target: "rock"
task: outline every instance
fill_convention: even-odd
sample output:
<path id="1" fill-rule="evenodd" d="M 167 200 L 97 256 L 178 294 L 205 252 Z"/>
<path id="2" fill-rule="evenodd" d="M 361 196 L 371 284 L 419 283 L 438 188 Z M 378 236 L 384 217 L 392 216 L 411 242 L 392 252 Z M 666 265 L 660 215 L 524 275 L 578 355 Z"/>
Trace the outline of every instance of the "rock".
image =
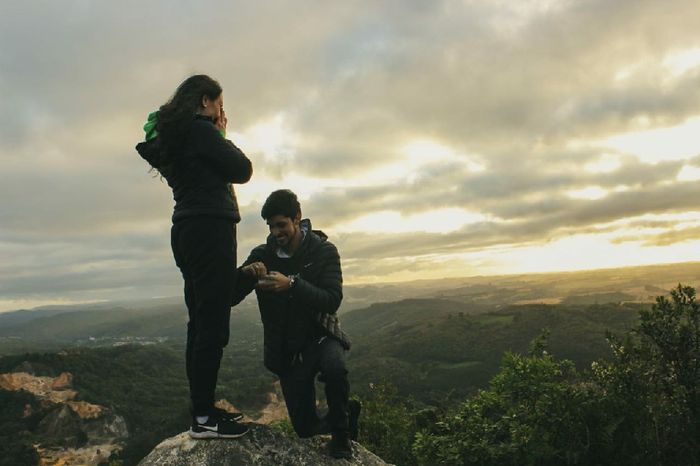
<path id="1" fill-rule="evenodd" d="M 24 390 L 34 395 L 41 400 L 48 400 L 54 403 L 63 403 L 74 398 L 78 394 L 73 390 L 67 389 L 55 390 L 52 388 L 56 379 L 49 377 L 42 377 L 34 376 L 28 373 L 19 372 L 17 373 L 8 373 L 0 374 L 0 389 L 11 391 Z M 69 379 L 73 380 L 69 373 L 63 380 Z"/>
<path id="2" fill-rule="evenodd" d="M 79 447 L 85 444 L 87 440 L 87 436 L 81 428 L 81 418 L 71 409 L 65 405 L 60 405 L 60 407 L 52 411 L 40 421 L 38 426 L 37 431 L 41 438 L 46 440 L 50 443 L 54 443 L 74 448 Z"/>
<path id="3" fill-rule="evenodd" d="M 99 417 L 85 418 L 81 417 L 76 411 L 69 406 L 64 404 L 53 410 L 40 421 L 37 431 L 43 439 L 47 439 L 50 443 L 75 448 L 90 445 L 106 444 L 118 442 L 128 437 L 127 425 L 124 418 L 105 408 L 101 408 Z"/>
<path id="4" fill-rule="evenodd" d="M 83 419 L 93 419 L 99 417 L 105 409 L 101 406 L 93 404 L 83 401 L 68 401 L 65 403 Z"/>
<path id="5" fill-rule="evenodd" d="M 153 451 L 140 462 L 138 466 L 236 466 L 240 465 L 269 466 L 325 466 L 331 464 L 340 466 L 345 465 L 372 466 L 388 465 L 384 461 L 357 443 L 353 441 L 353 456 L 351 460 L 334 460 L 327 454 L 326 443 L 330 437 L 324 436 L 307 439 L 292 438 L 265 425 L 251 424 L 250 431 L 241 439 L 192 440 L 186 432 L 165 440 L 155 447 Z"/>
<path id="6" fill-rule="evenodd" d="M 36 446 L 36 450 L 40 458 L 40 466 L 69 466 L 73 465 L 90 466 L 96 466 L 108 462 L 111 455 L 121 449 L 121 445 L 109 444 L 103 445 L 92 445 L 79 448 L 68 448 L 64 449 L 52 448 L 45 448 L 40 446 Z"/>
<path id="7" fill-rule="evenodd" d="M 52 381 L 51 388 L 53 390 L 61 391 L 62 390 L 66 390 L 72 388 L 72 382 L 73 378 L 72 374 L 67 372 L 63 372 L 56 378 Z"/>
<path id="8" fill-rule="evenodd" d="M 240 410 L 238 409 L 232 404 L 227 400 L 222 398 L 222 399 L 217 400 L 215 403 L 215 407 L 222 409 L 230 413 L 235 412 L 239 412 Z"/>
<path id="9" fill-rule="evenodd" d="M 288 419 L 287 409 L 283 397 L 279 380 L 275 382 L 273 386 L 274 390 L 268 394 L 268 404 L 262 409 L 258 418 L 253 420 L 256 422 L 262 424 L 271 424 L 271 423 L 283 420 Z"/>
<path id="10" fill-rule="evenodd" d="M 86 433 L 88 439 L 88 443 L 92 445 L 103 443 L 101 444 L 113 443 L 116 441 L 120 441 L 128 437 L 128 431 L 126 422 L 123 417 L 117 415 L 110 410 L 105 409 L 99 417 L 95 418 L 83 419 L 81 426 L 82 430 Z"/>

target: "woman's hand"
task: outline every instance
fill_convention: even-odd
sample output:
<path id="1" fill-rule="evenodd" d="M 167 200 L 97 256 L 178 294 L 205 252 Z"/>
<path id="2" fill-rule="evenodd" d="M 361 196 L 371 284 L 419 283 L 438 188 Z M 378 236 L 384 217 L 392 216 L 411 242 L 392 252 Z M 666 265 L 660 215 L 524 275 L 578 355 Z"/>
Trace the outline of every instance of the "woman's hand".
<path id="1" fill-rule="evenodd" d="M 225 114 L 225 112 L 223 108 L 221 108 L 220 113 L 220 115 L 215 122 L 215 126 L 220 129 L 226 130 L 227 124 L 227 118 Z"/>
<path id="2" fill-rule="evenodd" d="M 263 276 L 258 283 L 258 288 L 264 291 L 281 292 L 289 290 L 291 286 L 291 281 L 289 277 L 281 273 L 274 271 L 272 271 L 267 274 Z"/>
<path id="3" fill-rule="evenodd" d="M 258 261 L 243 267 L 241 270 L 248 275 L 258 280 L 261 279 L 267 275 L 267 269 L 264 263 Z"/>

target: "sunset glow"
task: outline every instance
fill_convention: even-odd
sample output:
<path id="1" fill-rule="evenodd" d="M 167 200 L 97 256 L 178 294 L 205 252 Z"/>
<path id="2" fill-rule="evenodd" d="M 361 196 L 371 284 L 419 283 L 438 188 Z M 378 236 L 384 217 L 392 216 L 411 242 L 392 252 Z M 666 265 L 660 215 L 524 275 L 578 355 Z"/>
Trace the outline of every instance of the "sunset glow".
<path id="1" fill-rule="evenodd" d="M 383 2 L 268 3 L 214 2 L 210 8 L 183 8 L 157 1 L 133 6 L 107 2 L 44 3 L 41 8 L 10 4 L 0 16 L 3 50 L 0 86 L 4 92 L 0 141 L 2 204 L 0 219 L 0 311 L 37 303 L 99 301 L 123 297 L 175 296 L 181 294 L 181 277 L 173 262 L 169 239 L 173 201 L 171 189 L 135 151 L 147 115 L 165 103 L 182 80 L 194 73 L 210 74 L 223 85 L 229 138 L 251 158 L 254 173 L 249 183 L 235 186 L 242 218 L 238 228 L 238 262 L 268 235 L 259 211 L 270 191 L 286 187 L 298 193 L 304 214 L 339 247 L 347 284 L 461 276 L 572 270 L 700 260 L 700 86 L 700 41 L 697 31 L 700 5 L 697 1 L 617 2 L 442 0 L 411 8 Z"/>

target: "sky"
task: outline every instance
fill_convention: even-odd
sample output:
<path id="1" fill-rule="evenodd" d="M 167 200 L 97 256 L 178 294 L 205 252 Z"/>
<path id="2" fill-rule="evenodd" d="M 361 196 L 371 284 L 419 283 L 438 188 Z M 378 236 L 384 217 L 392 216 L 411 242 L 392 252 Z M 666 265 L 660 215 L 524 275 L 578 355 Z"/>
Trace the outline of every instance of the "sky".
<path id="1" fill-rule="evenodd" d="M 300 196 L 303 213 L 339 247 L 346 283 L 373 283 L 431 278 L 587 269 L 700 260 L 700 3 L 696 0 L 576 0 L 230 1 L 0 1 L 0 311 L 47 304 L 178 295 L 183 285 L 170 250 L 172 193 L 135 151 L 146 115 L 167 101 L 179 83 L 192 74 L 207 73 L 223 85 L 229 137 L 251 158 L 255 172 L 249 183 L 236 187 L 243 218 L 238 230 L 239 262 L 268 234 L 258 212 L 270 191 L 289 187 Z"/>

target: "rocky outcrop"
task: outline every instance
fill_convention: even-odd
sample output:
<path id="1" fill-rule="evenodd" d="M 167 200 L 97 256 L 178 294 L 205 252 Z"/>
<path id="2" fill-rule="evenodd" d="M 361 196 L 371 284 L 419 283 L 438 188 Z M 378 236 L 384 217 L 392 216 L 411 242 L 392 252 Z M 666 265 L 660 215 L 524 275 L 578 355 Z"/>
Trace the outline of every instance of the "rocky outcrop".
<path id="1" fill-rule="evenodd" d="M 75 448 L 85 445 L 87 442 L 87 436 L 81 427 L 81 420 L 77 413 L 76 413 L 66 405 L 59 405 L 59 408 L 53 410 L 40 421 L 36 431 L 43 440 L 41 442 L 55 444 Z"/>
<path id="2" fill-rule="evenodd" d="M 66 404 L 83 419 L 94 419 L 100 417 L 103 413 L 105 409 L 101 406 L 82 401 L 67 401 Z"/>
<path id="3" fill-rule="evenodd" d="M 292 438 L 266 425 L 252 424 L 251 429 L 244 437 L 237 439 L 213 440 L 192 440 L 186 432 L 162 441 L 146 458 L 140 462 L 139 466 L 234 466 L 243 465 L 266 466 L 325 466 L 331 464 L 340 466 L 345 465 L 378 466 L 388 464 L 357 443 L 353 442 L 353 456 L 351 460 L 334 460 L 328 455 L 326 443 L 330 437 L 324 436 L 307 439 Z"/>
<path id="4" fill-rule="evenodd" d="M 69 372 L 64 372 L 54 379 L 51 384 L 51 389 L 57 391 L 67 390 L 72 388 L 73 376 Z"/>
<path id="5" fill-rule="evenodd" d="M 261 424 L 271 424 L 271 423 L 287 419 L 287 412 L 286 405 L 283 399 L 280 382 L 276 381 L 273 386 L 273 390 L 268 395 L 268 403 L 260 412 L 259 416 L 254 421 Z"/>
<path id="6" fill-rule="evenodd" d="M 82 448 L 47 448 L 39 446 L 37 448 L 40 458 L 39 466 L 70 466 L 74 465 L 87 466 L 96 466 L 104 463 L 108 461 L 111 455 L 122 447 L 114 444 L 105 444 L 103 445 L 94 445 Z"/>
<path id="7" fill-rule="evenodd" d="M 0 389 L 11 391 L 24 390 L 31 393 L 41 400 L 47 400 L 53 403 L 63 403 L 67 401 L 72 400 L 76 397 L 77 392 L 71 389 L 69 382 L 72 381 L 72 376 L 63 374 L 56 378 L 35 376 L 29 373 L 21 372 L 0 374 Z M 54 389 L 54 383 L 58 388 Z"/>
<path id="8" fill-rule="evenodd" d="M 127 425 L 123 418 L 107 408 L 83 401 L 74 401 L 78 393 L 73 388 L 73 375 L 67 372 L 62 373 L 57 377 L 38 377 L 29 372 L 0 373 L 0 389 L 14 391 L 24 390 L 32 394 L 40 401 L 40 412 L 43 417 L 38 424 L 35 432 L 42 440 L 42 445 L 35 445 L 42 465 L 97 465 L 107 460 L 111 454 L 122 448 L 122 440 L 128 437 Z M 31 405 L 26 405 L 24 412 L 25 417 L 31 416 L 33 412 Z M 30 364 L 20 366 L 33 372 Z"/>
<path id="9" fill-rule="evenodd" d="M 122 440 L 128 437 L 128 432 L 127 425 L 124 418 L 109 410 L 103 410 L 102 414 L 96 418 L 83 419 L 81 423 L 82 429 L 87 436 L 89 444 L 97 445 L 98 444 L 104 444 L 118 440 Z"/>

